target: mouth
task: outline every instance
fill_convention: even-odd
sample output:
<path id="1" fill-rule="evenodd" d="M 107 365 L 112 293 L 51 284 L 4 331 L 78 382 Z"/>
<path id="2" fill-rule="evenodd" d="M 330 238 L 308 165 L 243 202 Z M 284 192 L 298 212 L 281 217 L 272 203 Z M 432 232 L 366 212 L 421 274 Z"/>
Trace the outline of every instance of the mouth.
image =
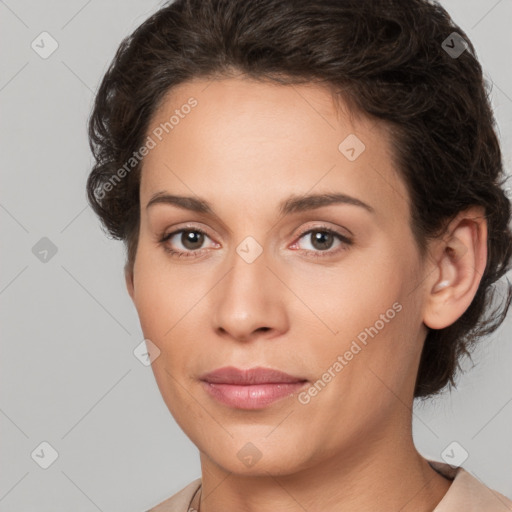
<path id="1" fill-rule="evenodd" d="M 266 407 L 280 399 L 292 395 L 307 384 L 309 380 L 272 369 L 260 367 L 244 370 L 233 367 L 224 367 L 203 375 L 200 380 L 204 390 L 213 398 L 219 402 L 230 407 L 240 409 L 260 409 Z"/>

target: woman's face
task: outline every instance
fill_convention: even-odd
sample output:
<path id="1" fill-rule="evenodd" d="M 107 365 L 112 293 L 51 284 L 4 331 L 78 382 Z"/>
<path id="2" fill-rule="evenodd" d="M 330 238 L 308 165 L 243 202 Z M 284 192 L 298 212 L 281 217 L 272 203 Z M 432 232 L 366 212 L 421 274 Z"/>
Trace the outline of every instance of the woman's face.
<path id="1" fill-rule="evenodd" d="M 382 125 L 336 109 L 328 91 L 316 85 L 283 86 L 233 78 L 209 82 L 196 80 L 174 89 L 152 119 L 140 186 L 141 224 L 132 285 L 127 283 L 139 315 L 143 334 L 161 351 L 151 364 L 162 396 L 178 424 L 202 452 L 226 471 L 249 474 L 286 474 L 311 466 L 337 453 L 356 457 L 392 438 L 399 425 L 409 425 L 411 401 L 421 348 L 426 332 L 422 320 L 424 270 L 411 231 L 407 191 L 393 163 L 389 141 Z M 200 379 L 204 374 L 227 365 L 241 369 L 264 367 L 281 371 L 307 382 L 277 388 L 276 384 L 245 389 L 232 386 L 210 386 Z M 295 200 L 329 194 L 346 198 L 337 202 Z M 222 402 L 207 389 L 224 389 L 224 396 L 242 396 Z M 268 403 L 264 398 L 275 389 L 291 393 Z M 176 204 L 165 195 L 192 197 L 194 202 Z M 211 211 L 192 209 L 200 201 L 208 202 Z"/>

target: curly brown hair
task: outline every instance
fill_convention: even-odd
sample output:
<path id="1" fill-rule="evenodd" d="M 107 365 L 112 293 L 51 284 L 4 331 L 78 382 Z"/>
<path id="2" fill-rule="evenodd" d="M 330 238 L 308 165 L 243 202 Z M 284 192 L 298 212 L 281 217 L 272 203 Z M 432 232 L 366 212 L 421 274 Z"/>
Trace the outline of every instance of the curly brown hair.
<path id="1" fill-rule="evenodd" d="M 162 7 L 122 42 L 99 87 L 89 122 L 89 142 L 96 161 L 87 181 L 88 201 L 112 238 L 123 240 L 127 249 L 126 270 L 132 272 L 137 248 L 140 216 L 139 201 L 140 161 L 127 172 L 126 164 L 143 144 L 151 118 L 170 89 L 193 78 L 230 77 L 236 72 L 257 80 L 268 80 L 282 84 L 321 83 L 365 115 L 381 120 L 391 131 L 398 169 L 407 187 L 411 203 L 411 227 L 422 256 L 429 240 L 442 234 L 447 222 L 472 204 L 484 206 L 488 225 L 488 261 L 472 304 L 457 321 L 442 330 L 428 329 L 419 367 L 414 397 L 427 397 L 452 384 L 463 354 L 468 355 L 477 339 L 493 332 L 504 320 L 512 299 L 512 285 L 507 281 L 507 293 L 495 309 L 489 311 L 496 294 L 495 284 L 509 269 L 512 247 L 512 236 L 509 226 L 511 205 L 502 187 L 505 179 L 499 142 L 495 130 L 495 122 L 488 98 L 489 89 L 471 42 L 440 5 L 424 0 L 178 0 Z"/>

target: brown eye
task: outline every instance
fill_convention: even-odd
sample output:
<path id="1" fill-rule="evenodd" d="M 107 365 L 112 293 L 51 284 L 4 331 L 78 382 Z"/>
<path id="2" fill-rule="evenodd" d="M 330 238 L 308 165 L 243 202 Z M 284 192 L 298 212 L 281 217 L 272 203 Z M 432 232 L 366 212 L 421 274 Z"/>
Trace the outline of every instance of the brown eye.
<path id="1" fill-rule="evenodd" d="M 209 238 L 205 232 L 198 228 L 189 228 L 187 229 L 181 229 L 165 235 L 161 236 L 159 242 L 164 248 L 165 251 L 176 257 L 195 257 L 200 255 L 203 251 L 202 247 L 205 241 L 205 238 Z"/>
<path id="2" fill-rule="evenodd" d="M 311 231 L 309 234 L 311 237 L 312 244 L 316 249 L 321 250 L 327 250 L 331 248 L 334 242 L 335 238 L 333 234 L 329 232 L 325 231 Z"/>
<path id="3" fill-rule="evenodd" d="M 198 231 L 184 230 L 181 235 L 180 241 L 184 247 L 188 250 L 196 250 L 200 248 L 204 241 L 204 233 Z"/>
<path id="4" fill-rule="evenodd" d="M 294 245 L 305 251 L 308 255 L 312 255 L 314 257 L 324 257 L 336 255 L 341 251 L 345 250 L 353 243 L 352 240 L 341 234 L 327 227 L 320 226 L 315 228 L 307 230 L 301 234 L 298 240 Z M 310 242 L 310 247 L 303 247 L 300 241 L 303 239 Z M 338 242 L 338 247 L 332 250 L 331 249 L 337 240 Z"/>

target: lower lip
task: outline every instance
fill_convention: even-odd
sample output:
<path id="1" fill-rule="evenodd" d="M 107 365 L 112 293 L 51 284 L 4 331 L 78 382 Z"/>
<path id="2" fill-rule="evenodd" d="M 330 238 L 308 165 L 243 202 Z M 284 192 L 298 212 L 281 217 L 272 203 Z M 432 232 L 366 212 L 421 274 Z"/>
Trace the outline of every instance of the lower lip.
<path id="1" fill-rule="evenodd" d="M 291 395 L 306 385 L 307 381 L 288 383 L 272 383 L 253 385 L 240 385 L 211 383 L 202 381 L 203 386 L 208 393 L 214 398 L 223 404 L 232 407 L 242 409 L 258 409 L 263 408 L 278 400 L 287 396 Z"/>

